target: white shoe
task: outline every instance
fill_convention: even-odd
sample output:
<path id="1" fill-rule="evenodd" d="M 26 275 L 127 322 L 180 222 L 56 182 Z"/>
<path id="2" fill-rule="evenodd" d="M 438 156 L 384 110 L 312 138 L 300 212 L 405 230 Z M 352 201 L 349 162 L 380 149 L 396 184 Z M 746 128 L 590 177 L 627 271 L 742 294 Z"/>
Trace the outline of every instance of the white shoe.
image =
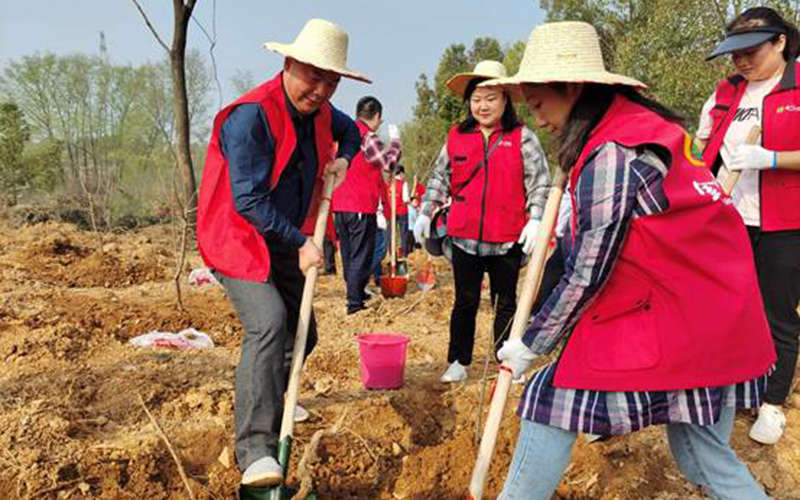
<path id="1" fill-rule="evenodd" d="M 523 385 L 527 382 L 527 378 L 525 374 L 524 373 L 515 378 L 512 378 L 512 384 L 517 385 Z"/>
<path id="2" fill-rule="evenodd" d="M 751 428 L 749 434 L 750 438 L 762 444 L 771 445 L 777 443 L 785 431 L 786 419 L 782 409 L 778 406 L 765 403 L 759 408 L 758 418 Z"/>
<path id="3" fill-rule="evenodd" d="M 298 404 L 297 404 L 295 408 L 294 418 L 294 422 L 297 423 L 308 421 L 310 417 L 309 411 L 304 408 Z"/>
<path id="4" fill-rule="evenodd" d="M 377 294 L 370 289 L 367 285 L 364 289 L 364 293 L 366 297 L 372 298 L 376 296 Z"/>
<path id="5" fill-rule="evenodd" d="M 449 366 L 440 378 L 440 382 L 445 383 L 451 383 L 463 381 L 467 379 L 467 374 L 466 367 L 462 365 L 457 361 L 456 361 L 449 365 Z"/>
<path id="6" fill-rule="evenodd" d="M 252 463 L 245 471 L 242 476 L 241 484 L 245 486 L 258 487 L 274 486 L 283 482 L 283 470 L 274 457 L 266 456 Z"/>

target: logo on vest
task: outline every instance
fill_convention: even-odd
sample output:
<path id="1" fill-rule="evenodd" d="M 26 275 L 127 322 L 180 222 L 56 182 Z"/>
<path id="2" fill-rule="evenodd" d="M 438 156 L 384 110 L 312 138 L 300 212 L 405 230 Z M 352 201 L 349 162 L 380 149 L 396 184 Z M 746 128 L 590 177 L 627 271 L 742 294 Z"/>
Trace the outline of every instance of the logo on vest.
<path id="1" fill-rule="evenodd" d="M 503 139 L 505 140 L 501 140 L 498 144 L 498 147 L 502 146 L 503 147 L 513 147 L 513 143 L 509 140 Z"/>
<path id="2" fill-rule="evenodd" d="M 785 106 L 781 106 L 777 108 L 777 113 L 780 114 L 786 112 L 800 112 L 800 106 L 791 105 L 787 105 Z"/>
<path id="3" fill-rule="evenodd" d="M 718 201 L 722 196 L 722 191 L 719 184 L 715 181 L 707 182 L 701 182 L 693 181 L 693 185 L 697 192 L 702 196 L 710 196 L 714 202 Z"/>

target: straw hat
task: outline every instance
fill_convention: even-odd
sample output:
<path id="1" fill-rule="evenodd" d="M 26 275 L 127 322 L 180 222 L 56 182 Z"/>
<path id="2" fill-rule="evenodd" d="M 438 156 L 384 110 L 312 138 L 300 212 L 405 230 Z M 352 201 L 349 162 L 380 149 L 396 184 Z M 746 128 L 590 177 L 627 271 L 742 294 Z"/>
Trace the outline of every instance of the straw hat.
<path id="1" fill-rule="evenodd" d="M 526 83 L 551 83 L 555 82 L 596 83 L 613 85 L 618 84 L 641 88 L 647 87 L 644 83 L 632 78 L 607 71 L 603 61 L 599 38 L 593 26 L 584 22 L 566 21 L 543 24 L 533 29 L 528 42 L 517 74 L 511 77 L 484 82 L 479 86 L 489 86 L 500 85 L 513 87 Z"/>
<path id="2" fill-rule="evenodd" d="M 505 78 L 508 76 L 506 67 L 502 63 L 492 60 L 483 60 L 477 64 L 472 72 L 460 73 L 453 76 L 446 82 L 446 86 L 456 95 L 463 98 L 465 90 L 471 80 L 478 78 L 485 78 L 492 79 Z"/>
<path id="3" fill-rule="evenodd" d="M 372 83 L 368 77 L 347 68 L 348 35 L 342 28 L 332 22 L 320 19 L 311 19 L 305 25 L 292 44 L 285 44 L 274 42 L 265 43 L 264 47 L 270 50 L 304 63 L 353 79 L 368 83 Z"/>

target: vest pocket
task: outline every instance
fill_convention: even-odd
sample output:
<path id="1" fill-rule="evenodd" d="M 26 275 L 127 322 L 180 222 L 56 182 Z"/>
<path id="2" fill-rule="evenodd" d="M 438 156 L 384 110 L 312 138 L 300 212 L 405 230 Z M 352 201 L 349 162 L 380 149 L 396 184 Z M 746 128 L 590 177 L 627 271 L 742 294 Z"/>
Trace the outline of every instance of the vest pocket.
<path id="1" fill-rule="evenodd" d="M 780 191 L 777 197 L 777 204 L 779 208 L 776 215 L 779 219 L 789 222 L 800 222 L 800 173 L 792 172 L 778 172 L 781 177 L 779 183 Z"/>
<path id="2" fill-rule="evenodd" d="M 660 359 L 660 345 L 655 315 L 650 290 L 638 298 L 625 300 L 594 312 L 585 326 L 585 352 L 588 364 L 592 369 L 602 371 L 633 371 L 651 368 L 657 365 Z"/>
<path id="3" fill-rule="evenodd" d="M 465 227 L 467 222 L 467 208 L 466 203 L 460 196 L 456 196 L 453 200 L 450 208 L 447 220 L 447 225 L 448 229 L 461 229 Z"/>

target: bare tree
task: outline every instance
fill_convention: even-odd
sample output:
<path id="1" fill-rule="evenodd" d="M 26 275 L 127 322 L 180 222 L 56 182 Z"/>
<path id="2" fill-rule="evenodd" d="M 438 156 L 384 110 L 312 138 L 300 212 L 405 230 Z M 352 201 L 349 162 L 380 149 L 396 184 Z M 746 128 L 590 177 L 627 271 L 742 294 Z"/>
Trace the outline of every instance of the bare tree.
<path id="1" fill-rule="evenodd" d="M 197 182 L 195 177 L 191 154 L 189 108 L 187 94 L 186 69 L 186 48 L 188 27 L 197 0 L 173 0 L 173 34 L 172 45 L 168 47 L 156 30 L 138 0 L 131 0 L 137 8 L 150 31 L 169 56 L 172 76 L 173 108 L 175 119 L 175 147 L 179 170 L 184 183 L 185 209 L 186 218 L 189 226 L 193 226 L 196 220 L 197 194 Z"/>

